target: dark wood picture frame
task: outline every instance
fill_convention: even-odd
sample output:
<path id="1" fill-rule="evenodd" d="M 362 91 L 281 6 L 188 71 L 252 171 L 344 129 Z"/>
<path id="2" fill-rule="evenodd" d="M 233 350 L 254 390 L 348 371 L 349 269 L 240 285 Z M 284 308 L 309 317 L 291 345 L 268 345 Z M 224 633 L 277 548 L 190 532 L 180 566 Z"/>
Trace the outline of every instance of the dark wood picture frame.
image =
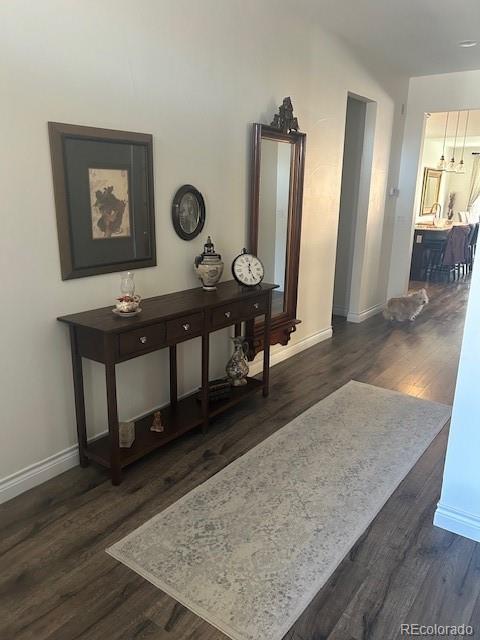
<path id="1" fill-rule="evenodd" d="M 289 204 L 285 282 L 285 300 L 283 312 L 272 316 L 271 323 L 270 344 L 286 345 L 300 320 L 296 318 L 302 215 L 306 134 L 293 130 L 286 133 L 280 128 L 256 123 L 253 125 L 252 148 L 252 162 L 250 210 L 249 249 L 253 254 L 258 255 L 259 205 L 261 162 L 261 140 L 266 139 L 291 143 L 292 149 L 290 171 Z M 249 321 L 246 327 L 246 334 L 249 345 L 249 356 L 252 360 L 257 353 L 263 350 L 264 322 Z"/>
<path id="2" fill-rule="evenodd" d="M 193 239 L 199 235 L 203 229 L 205 223 L 206 215 L 205 201 L 200 191 L 190 184 L 185 184 L 177 190 L 172 202 L 172 222 L 177 235 L 184 240 L 189 241 Z M 193 232 L 189 233 L 182 227 L 180 220 L 180 208 L 181 202 L 184 196 L 189 193 L 196 199 L 199 209 L 199 220 L 197 225 Z"/>
<path id="3" fill-rule="evenodd" d="M 62 280 L 153 266 L 157 264 L 156 255 L 153 162 L 153 137 L 149 134 L 138 133 L 53 122 L 48 122 L 50 146 Z M 138 166 L 132 159 L 127 167 L 123 158 L 108 163 L 106 168 L 126 170 L 130 196 L 131 178 L 130 171 L 134 171 L 137 176 L 128 213 L 134 219 L 130 221 L 132 232 L 129 236 L 130 245 L 135 244 L 135 250 L 131 248 L 124 260 L 119 256 L 114 261 L 107 257 L 104 263 L 100 259 L 91 264 L 78 264 L 76 257 L 76 245 L 77 239 L 73 230 L 75 225 L 74 210 L 77 204 L 69 186 L 72 176 L 68 166 L 67 143 L 83 142 L 92 143 L 98 142 L 114 158 L 117 151 L 123 150 L 123 157 L 130 148 L 132 156 L 142 157 L 142 166 Z M 88 184 L 88 175 L 83 173 L 75 178 L 84 191 Z M 135 216 L 140 215 L 140 211 L 142 216 L 142 224 L 137 236 Z M 132 253 L 137 253 L 136 248 L 140 240 L 143 248 L 138 257 L 132 257 Z M 103 166 L 104 162 L 96 165 L 94 156 L 87 164 L 93 168 Z M 119 243 L 119 239 L 111 237 L 100 242 Z M 116 247 L 124 247 L 120 243 Z M 84 256 L 88 252 L 84 248 Z"/>

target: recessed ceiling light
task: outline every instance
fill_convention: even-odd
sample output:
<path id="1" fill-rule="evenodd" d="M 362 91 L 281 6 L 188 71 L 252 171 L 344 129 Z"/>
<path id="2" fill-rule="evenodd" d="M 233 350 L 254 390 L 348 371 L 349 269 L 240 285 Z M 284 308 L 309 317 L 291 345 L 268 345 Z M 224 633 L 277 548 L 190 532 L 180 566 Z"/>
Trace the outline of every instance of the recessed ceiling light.
<path id="1" fill-rule="evenodd" d="M 466 40 L 459 42 L 457 45 L 463 48 L 468 48 L 475 47 L 478 43 L 477 41 L 473 40 Z"/>

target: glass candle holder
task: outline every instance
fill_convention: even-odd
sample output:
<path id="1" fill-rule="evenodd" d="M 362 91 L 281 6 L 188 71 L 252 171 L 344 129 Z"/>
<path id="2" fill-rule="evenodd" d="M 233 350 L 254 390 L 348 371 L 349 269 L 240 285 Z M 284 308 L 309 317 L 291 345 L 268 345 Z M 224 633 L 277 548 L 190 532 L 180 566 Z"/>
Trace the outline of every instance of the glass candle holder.
<path id="1" fill-rule="evenodd" d="M 134 273 L 129 271 L 121 275 L 121 279 L 120 290 L 123 295 L 127 295 L 133 298 L 135 292 L 135 288 Z"/>

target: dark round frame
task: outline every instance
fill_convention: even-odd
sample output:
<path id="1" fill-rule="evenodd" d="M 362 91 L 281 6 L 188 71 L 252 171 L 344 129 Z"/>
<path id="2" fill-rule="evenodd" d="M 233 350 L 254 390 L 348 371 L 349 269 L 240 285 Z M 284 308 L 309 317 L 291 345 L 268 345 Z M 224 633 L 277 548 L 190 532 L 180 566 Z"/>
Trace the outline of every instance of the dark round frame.
<path id="1" fill-rule="evenodd" d="M 172 220 L 174 228 L 178 236 L 184 240 L 188 241 L 193 239 L 200 234 L 204 226 L 206 217 L 205 204 L 202 194 L 193 186 L 189 184 L 186 184 L 179 188 L 175 194 L 172 204 Z M 192 194 L 198 204 L 200 214 L 198 224 L 192 233 L 188 233 L 181 227 L 179 216 L 181 199 L 188 193 Z"/>

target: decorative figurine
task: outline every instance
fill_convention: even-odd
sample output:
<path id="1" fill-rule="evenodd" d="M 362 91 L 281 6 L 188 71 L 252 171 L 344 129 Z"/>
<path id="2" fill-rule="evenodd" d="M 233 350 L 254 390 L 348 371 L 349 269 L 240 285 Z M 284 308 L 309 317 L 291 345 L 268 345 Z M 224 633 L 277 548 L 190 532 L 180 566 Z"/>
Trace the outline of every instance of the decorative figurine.
<path id="1" fill-rule="evenodd" d="M 119 422 L 119 444 L 120 448 L 130 448 L 135 440 L 135 421 L 130 421 L 128 422 Z"/>
<path id="2" fill-rule="evenodd" d="M 226 372 L 228 377 L 231 382 L 232 386 L 241 386 L 247 384 L 247 378 L 249 371 L 249 366 L 246 354 L 246 348 L 248 344 L 242 336 L 231 338 L 234 344 L 234 352 L 226 366 Z"/>
<path id="3" fill-rule="evenodd" d="M 216 290 L 216 285 L 219 281 L 223 272 L 224 264 L 219 254 L 215 252 L 215 249 L 210 236 L 208 236 L 203 253 L 195 258 L 194 269 L 196 274 L 201 281 L 204 290 L 209 291 Z"/>
<path id="4" fill-rule="evenodd" d="M 161 412 L 160 411 L 156 411 L 153 415 L 153 420 L 152 424 L 150 428 L 150 431 L 159 432 L 159 433 L 164 431 L 164 426 L 162 422 Z"/>

